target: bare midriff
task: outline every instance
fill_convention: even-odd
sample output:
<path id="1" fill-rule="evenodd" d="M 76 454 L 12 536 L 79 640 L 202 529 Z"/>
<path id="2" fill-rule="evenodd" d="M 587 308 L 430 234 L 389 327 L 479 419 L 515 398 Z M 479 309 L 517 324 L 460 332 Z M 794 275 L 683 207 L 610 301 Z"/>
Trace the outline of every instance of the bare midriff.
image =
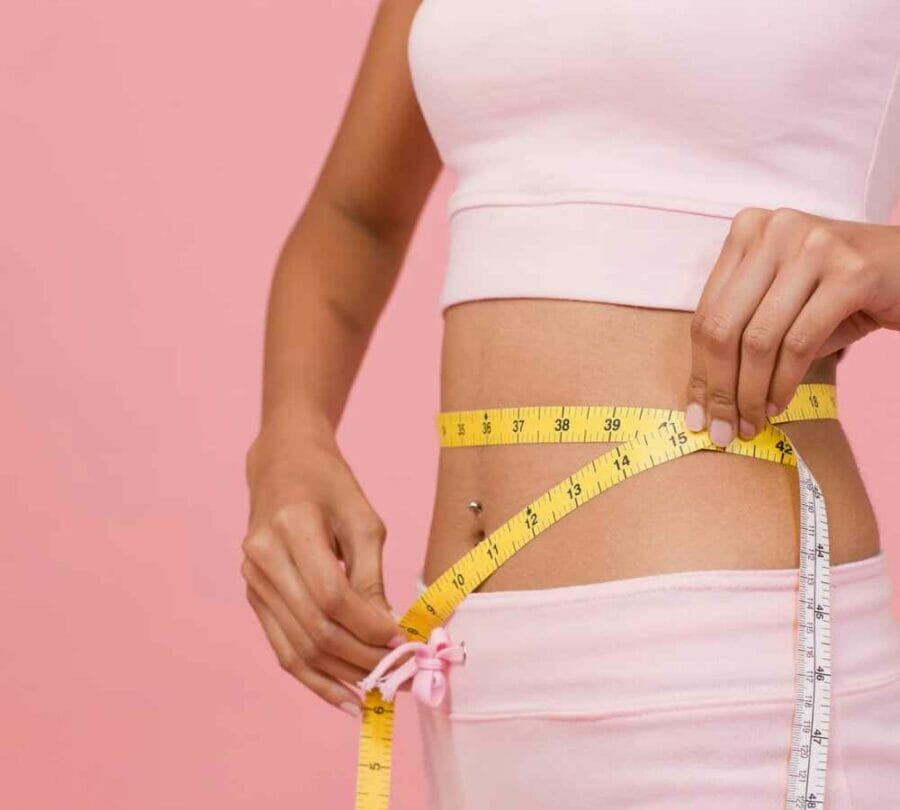
<path id="1" fill-rule="evenodd" d="M 799 566 L 797 469 L 735 455 L 703 451 L 658 466 L 593 498 L 523 547 L 476 589 L 480 591 L 546 588 L 689 570 L 791 568 Z M 468 301 L 445 309 L 441 377 L 441 411 L 529 405 L 610 404 L 682 409 L 690 365 L 690 312 L 580 301 L 523 298 Z M 574 443 L 441 448 L 434 510 L 422 576 L 427 584 L 532 500 L 615 444 Z M 832 566 L 869 557 L 881 549 L 875 516 L 840 420 L 829 419 L 780 424 L 821 484 L 828 508 Z M 833 355 L 816 361 L 803 382 L 836 383 L 837 357 Z"/>

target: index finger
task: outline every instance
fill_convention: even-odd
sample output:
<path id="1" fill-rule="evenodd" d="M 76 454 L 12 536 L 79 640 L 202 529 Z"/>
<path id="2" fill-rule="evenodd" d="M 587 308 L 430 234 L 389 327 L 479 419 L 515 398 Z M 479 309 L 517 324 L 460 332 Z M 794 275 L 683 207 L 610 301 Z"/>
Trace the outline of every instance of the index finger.
<path id="1" fill-rule="evenodd" d="M 388 611 L 379 607 L 352 588 L 346 571 L 337 558 L 330 523 L 321 509 L 298 509 L 295 514 L 286 519 L 287 525 L 282 526 L 289 552 L 308 592 L 324 614 L 345 628 L 364 643 L 383 646 L 396 636 L 404 636 Z"/>
<path id="2" fill-rule="evenodd" d="M 685 424 L 691 430 L 698 431 L 704 429 L 707 423 L 707 410 L 708 366 L 706 354 L 706 320 L 723 287 L 743 258 L 745 253 L 744 240 L 738 237 L 733 224 L 724 241 L 718 257 L 712 269 L 702 292 L 691 323 L 691 367 L 687 391 L 687 402 L 685 410 Z"/>

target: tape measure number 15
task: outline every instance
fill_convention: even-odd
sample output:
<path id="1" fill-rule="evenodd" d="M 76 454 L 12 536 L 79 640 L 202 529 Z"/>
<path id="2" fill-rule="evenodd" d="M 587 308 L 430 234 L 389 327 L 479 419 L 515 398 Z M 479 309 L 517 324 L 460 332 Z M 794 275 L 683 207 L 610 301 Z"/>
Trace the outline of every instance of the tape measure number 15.
<path id="1" fill-rule="evenodd" d="M 410 641 L 425 642 L 447 620 L 463 599 L 520 549 L 546 529 L 600 493 L 648 469 L 698 451 L 724 452 L 797 467 L 799 476 L 800 526 L 794 678 L 794 703 L 785 804 L 786 810 L 824 807 L 830 712 L 831 666 L 830 655 L 829 542 L 826 506 L 817 480 L 777 424 L 801 420 L 838 418 L 835 385 L 817 383 L 800 385 L 785 411 L 769 419 L 763 430 L 751 440 L 735 439 L 724 449 L 713 444 L 706 430 L 694 433 L 685 428 L 683 411 L 629 406 L 535 406 L 438 413 L 436 421 L 442 447 L 457 447 L 544 442 L 621 442 L 554 486 L 495 530 L 440 575 L 412 604 L 397 624 Z M 391 782 L 395 684 L 388 690 L 383 677 L 366 679 L 359 744 L 355 810 L 388 810 Z"/>

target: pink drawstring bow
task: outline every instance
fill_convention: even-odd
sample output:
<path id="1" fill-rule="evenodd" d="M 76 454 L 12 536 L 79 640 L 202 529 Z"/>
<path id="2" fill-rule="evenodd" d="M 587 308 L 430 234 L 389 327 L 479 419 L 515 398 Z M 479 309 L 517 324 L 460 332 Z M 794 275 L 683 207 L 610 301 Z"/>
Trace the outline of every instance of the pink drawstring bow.
<path id="1" fill-rule="evenodd" d="M 432 630 L 428 642 L 410 641 L 400 645 L 384 656 L 372 671 L 356 684 L 365 692 L 378 687 L 383 699 L 391 701 L 401 684 L 409 678 L 413 677 L 411 690 L 418 700 L 432 707 L 438 706 L 444 698 L 447 686 L 445 671 L 450 663 L 461 663 L 465 661 L 465 644 L 453 645 L 449 635 L 443 627 L 437 627 Z M 393 671 L 385 674 L 388 668 L 405 653 L 413 650 L 414 655 Z"/>

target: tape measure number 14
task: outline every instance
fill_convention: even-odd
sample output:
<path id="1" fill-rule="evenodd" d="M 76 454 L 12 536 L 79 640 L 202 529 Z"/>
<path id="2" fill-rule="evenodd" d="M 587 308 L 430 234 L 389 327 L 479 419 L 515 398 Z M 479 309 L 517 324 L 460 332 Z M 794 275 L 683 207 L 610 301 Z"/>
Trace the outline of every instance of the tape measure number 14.
<path id="1" fill-rule="evenodd" d="M 825 501 L 816 479 L 777 424 L 801 420 L 838 418 L 835 385 L 817 383 L 800 385 L 785 411 L 769 419 L 761 432 L 748 441 L 737 437 L 724 449 L 713 444 L 706 430 L 694 433 L 685 427 L 683 411 L 629 406 L 537 406 L 438 413 L 436 421 L 442 447 L 457 447 L 544 442 L 621 442 L 557 484 L 492 532 L 429 585 L 397 623 L 410 641 L 425 642 L 447 620 L 463 599 L 520 549 L 546 529 L 600 493 L 648 469 L 701 450 L 728 453 L 798 467 L 800 512 L 799 560 L 793 692 L 794 700 L 785 803 L 786 810 L 824 808 L 831 700 L 829 538 Z M 389 689 L 390 678 L 375 671 L 360 684 L 366 688 L 359 741 L 355 810 L 388 810 L 391 782 L 393 724 L 397 677 Z"/>

